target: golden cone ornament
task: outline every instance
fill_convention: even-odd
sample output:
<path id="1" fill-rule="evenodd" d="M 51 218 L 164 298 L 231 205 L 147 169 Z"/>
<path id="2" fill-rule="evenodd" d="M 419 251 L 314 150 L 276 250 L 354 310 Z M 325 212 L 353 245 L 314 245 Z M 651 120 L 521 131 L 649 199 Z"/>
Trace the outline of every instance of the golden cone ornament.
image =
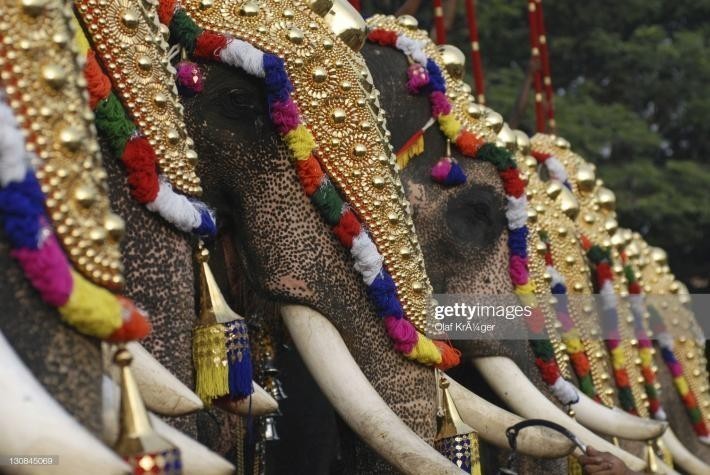
<path id="1" fill-rule="evenodd" d="M 131 465 L 134 474 L 139 475 L 145 473 L 161 475 L 177 475 L 182 473 L 181 451 L 170 442 L 156 433 L 150 422 L 136 382 L 130 367 L 133 358 L 130 352 L 124 348 L 119 348 L 114 357 L 114 362 L 120 369 L 121 377 L 120 425 L 118 438 L 113 448 Z"/>
<path id="2" fill-rule="evenodd" d="M 463 422 L 448 389 L 450 383 L 442 375 L 439 380 L 441 403 L 437 434 L 433 446 L 443 455 L 462 470 L 473 475 L 481 475 L 481 469 L 478 434 L 475 430 Z"/>

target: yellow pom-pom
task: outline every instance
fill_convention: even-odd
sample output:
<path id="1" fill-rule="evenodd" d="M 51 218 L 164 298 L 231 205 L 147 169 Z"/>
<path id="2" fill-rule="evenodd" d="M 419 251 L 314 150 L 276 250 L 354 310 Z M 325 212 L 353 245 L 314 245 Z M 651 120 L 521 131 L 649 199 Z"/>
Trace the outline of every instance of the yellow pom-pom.
<path id="1" fill-rule="evenodd" d="M 612 362 L 612 367 L 615 369 L 620 369 L 624 368 L 625 360 L 623 349 L 621 346 L 619 346 L 611 350 Z"/>
<path id="2" fill-rule="evenodd" d="M 427 365 L 436 365 L 442 362 L 441 354 L 438 348 L 431 340 L 420 333 L 418 333 L 418 340 L 411 352 L 405 355 L 408 358 Z"/>
<path id="3" fill-rule="evenodd" d="M 563 341 L 567 348 L 567 353 L 572 354 L 582 352 L 584 348 L 582 342 L 578 337 L 566 338 L 563 337 Z"/>
<path id="4" fill-rule="evenodd" d="M 79 53 L 83 57 L 85 57 L 90 47 L 89 43 L 86 37 L 80 24 L 75 15 L 72 15 L 72 22 L 75 32 L 76 32 L 74 40 L 76 46 Z"/>
<path id="5" fill-rule="evenodd" d="M 440 115 L 438 119 L 439 127 L 446 137 L 453 141 L 455 141 L 462 128 L 461 124 L 452 113 L 444 115 Z"/>
<path id="6" fill-rule="evenodd" d="M 316 147 L 316 145 L 312 134 L 305 125 L 302 124 L 297 127 L 286 134 L 284 138 L 295 159 L 298 160 L 306 160 L 311 154 Z"/>
<path id="7" fill-rule="evenodd" d="M 650 348 L 641 348 L 639 352 L 640 353 L 640 357 L 642 361 L 642 364 L 644 367 L 648 367 L 652 366 L 653 362 L 653 356 Z"/>
<path id="8" fill-rule="evenodd" d="M 70 297 L 66 304 L 59 309 L 62 319 L 82 333 L 99 338 L 106 338 L 123 325 L 121 313 L 122 309 L 120 303 L 112 293 L 105 289 L 95 285 L 76 272 L 72 270 L 73 288 Z"/>
<path id="9" fill-rule="evenodd" d="M 689 387 L 687 381 L 684 376 L 680 376 L 676 378 L 674 378 L 674 383 L 676 387 L 678 392 L 683 396 L 687 395 L 689 392 Z"/>

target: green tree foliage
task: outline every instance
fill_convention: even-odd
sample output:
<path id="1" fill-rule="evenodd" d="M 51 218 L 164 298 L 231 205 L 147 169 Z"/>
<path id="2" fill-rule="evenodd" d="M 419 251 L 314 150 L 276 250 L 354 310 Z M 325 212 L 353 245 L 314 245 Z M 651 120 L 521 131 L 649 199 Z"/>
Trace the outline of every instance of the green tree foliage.
<path id="1" fill-rule="evenodd" d="M 570 141 L 575 151 L 597 164 L 598 174 L 616 193 L 621 225 L 639 230 L 650 243 L 664 247 L 668 251 L 674 273 L 690 284 L 701 285 L 710 278 L 710 247 L 706 243 L 706 236 L 710 236 L 710 53 L 710 0 L 640 0 L 580 2 L 573 0 L 557 0 L 543 2 L 550 49 L 558 133 Z M 529 47 L 526 0 L 477 0 L 479 27 L 489 105 L 507 116 L 511 113 L 528 68 Z M 447 39 L 468 54 L 470 49 L 463 1 L 459 1 L 457 17 Z M 402 2 L 394 1 L 364 3 L 370 11 L 393 10 Z M 531 101 L 520 127 L 529 132 L 534 131 L 534 117 Z M 424 1 L 418 16 L 423 24 L 430 25 L 432 3 Z"/>

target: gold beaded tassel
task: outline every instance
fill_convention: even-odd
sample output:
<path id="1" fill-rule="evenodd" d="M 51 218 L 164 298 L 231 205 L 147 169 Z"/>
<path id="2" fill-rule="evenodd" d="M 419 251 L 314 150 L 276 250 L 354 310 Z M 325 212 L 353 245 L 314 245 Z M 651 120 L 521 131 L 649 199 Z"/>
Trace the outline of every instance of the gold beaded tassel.
<path id="1" fill-rule="evenodd" d="M 120 424 L 119 435 L 113 448 L 132 466 L 132 473 L 139 475 L 146 473 L 161 475 L 178 475 L 182 473 L 182 465 L 180 451 L 171 443 L 156 433 L 151 424 L 136 382 L 130 368 L 132 356 L 128 350 L 120 347 L 114 356 L 114 363 L 120 368 L 121 378 Z"/>
<path id="2" fill-rule="evenodd" d="M 200 283 L 200 311 L 199 322 L 193 333 L 193 361 L 195 368 L 196 392 L 206 405 L 210 405 L 213 400 L 227 395 L 238 399 L 248 396 L 252 391 L 252 370 L 248 334 L 245 320 L 231 309 L 226 302 L 208 265 L 209 252 L 200 241 L 196 257 L 199 265 Z"/>
<path id="3" fill-rule="evenodd" d="M 449 381 L 436 370 L 440 392 L 440 405 L 438 417 L 438 429 L 433 446 L 443 455 L 462 470 L 473 475 L 481 475 L 480 450 L 477 432 L 462 421 L 448 390 Z"/>

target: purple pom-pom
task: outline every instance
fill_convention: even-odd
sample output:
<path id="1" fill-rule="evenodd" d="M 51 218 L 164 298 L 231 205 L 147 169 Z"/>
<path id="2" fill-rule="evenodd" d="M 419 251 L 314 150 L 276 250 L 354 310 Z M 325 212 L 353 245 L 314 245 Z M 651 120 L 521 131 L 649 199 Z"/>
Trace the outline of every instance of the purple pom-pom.
<path id="1" fill-rule="evenodd" d="M 410 65 L 407 70 L 408 80 L 406 84 L 407 89 L 410 94 L 418 94 L 423 87 L 429 84 L 429 75 L 426 69 L 421 64 L 415 63 Z"/>
<path id="2" fill-rule="evenodd" d="M 176 80 L 179 93 L 184 96 L 190 97 L 202 92 L 204 85 L 204 79 L 201 70 L 197 64 L 189 61 L 182 61 L 175 66 L 177 71 Z"/>

